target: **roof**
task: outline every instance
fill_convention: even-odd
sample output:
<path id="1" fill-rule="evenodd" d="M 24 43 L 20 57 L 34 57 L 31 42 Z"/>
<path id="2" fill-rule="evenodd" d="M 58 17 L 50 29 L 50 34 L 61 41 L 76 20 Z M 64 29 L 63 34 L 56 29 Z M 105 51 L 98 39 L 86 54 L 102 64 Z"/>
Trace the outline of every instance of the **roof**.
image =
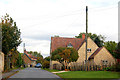
<path id="1" fill-rule="evenodd" d="M 74 47 L 72 48 L 75 48 L 77 51 L 80 47 L 82 43 L 83 45 L 84 39 L 80 38 L 72 38 L 58 37 L 51 37 L 51 52 L 52 52 L 56 49 L 60 47 L 68 47 L 66 46 L 70 44 Z"/>
<path id="2" fill-rule="evenodd" d="M 23 56 L 24 54 L 32 61 L 36 61 L 37 59 L 37 57 L 33 56 L 32 55 L 27 53 L 27 51 L 24 51 L 24 52 Z"/>
<path id="3" fill-rule="evenodd" d="M 99 52 L 103 47 L 101 47 L 97 49 L 88 59 L 93 59 L 95 55 L 97 55 Z"/>

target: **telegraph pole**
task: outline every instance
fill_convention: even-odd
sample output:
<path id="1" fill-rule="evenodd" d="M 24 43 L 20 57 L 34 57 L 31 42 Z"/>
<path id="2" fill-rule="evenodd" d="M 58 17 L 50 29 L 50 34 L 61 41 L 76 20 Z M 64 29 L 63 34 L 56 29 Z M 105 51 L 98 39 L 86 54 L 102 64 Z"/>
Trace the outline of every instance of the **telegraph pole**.
<path id="1" fill-rule="evenodd" d="M 52 69 L 52 62 L 51 58 L 52 54 L 50 49 L 50 69 Z"/>
<path id="2" fill-rule="evenodd" d="M 23 54 L 25 51 L 25 43 L 23 43 Z"/>
<path id="3" fill-rule="evenodd" d="M 85 60 L 86 70 L 87 68 L 87 40 L 88 28 L 88 6 L 86 6 L 86 34 L 85 38 L 86 42 L 86 55 Z"/>

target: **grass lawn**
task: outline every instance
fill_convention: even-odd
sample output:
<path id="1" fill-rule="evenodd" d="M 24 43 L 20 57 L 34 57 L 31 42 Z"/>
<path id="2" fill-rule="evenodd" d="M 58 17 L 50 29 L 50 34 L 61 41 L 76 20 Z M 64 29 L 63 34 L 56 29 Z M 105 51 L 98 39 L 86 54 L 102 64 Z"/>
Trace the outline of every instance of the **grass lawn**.
<path id="1" fill-rule="evenodd" d="M 102 71 L 68 71 L 70 72 L 59 73 L 55 73 L 62 78 L 120 78 L 120 72 L 116 72 Z"/>
<path id="2" fill-rule="evenodd" d="M 54 70 L 56 69 L 51 70 L 47 68 L 42 69 L 45 70 L 46 70 L 50 72 L 57 72 L 61 70 Z"/>

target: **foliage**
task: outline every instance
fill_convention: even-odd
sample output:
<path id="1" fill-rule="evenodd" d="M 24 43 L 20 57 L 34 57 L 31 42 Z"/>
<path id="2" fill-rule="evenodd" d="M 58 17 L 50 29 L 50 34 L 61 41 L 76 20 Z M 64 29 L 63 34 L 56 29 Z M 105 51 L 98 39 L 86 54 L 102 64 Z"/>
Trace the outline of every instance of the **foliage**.
<path id="1" fill-rule="evenodd" d="M 107 67 L 102 69 L 104 70 L 102 71 L 111 71 L 112 69 L 112 67 Z"/>
<path id="2" fill-rule="evenodd" d="M 49 61 L 50 61 L 50 56 L 46 57 L 45 56 L 44 60 Z"/>
<path id="3" fill-rule="evenodd" d="M 42 65 L 43 61 L 43 58 L 41 57 L 37 57 L 37 59 L 36 63 L 41 63 Z"/>
<path id="4" fill-rule="evenodd" d="M 118 63 L 116 63 L 116 64 L 112 66 L 111 71 L 115 71 L 120 72 L 120 64 Z"/>
<path id="5" fill-rule="evenodd" d="M 108 41 L 104 43 L 104 47 L 115 57 L 116 57 L 116 55 L 115 51 L 117 47 L 117 43 L 114 41 Z"/>
<path id="6" fill-rule="evenodd" d="M 19 54 L 17 61 L 17 67 L 22 67 L 20 66 L 24 65 L 24 62 L 20 53 Z"/>
<path id="7" fill-rule="evenodd" d="M 54 37 L 59 37 L 59 35 L 54 35 Z"/>
<path id="8" fill-rule="evenodd" d="M 115 64 L 110 67 L 103 68 L 103 70 L 109 71 L 113 71 L 120 72 L 120 64 L 118 63 Z"/>
<path id="9" fill-rule="evenodd" d="M 11 49 L 14 49 L 14 51 L 17 51 L 17 48 L 20 44 L 22 42 L 20 36 L 21 35 L 20 28 L 19 30 L 16 24 L 16 22 L 14 22 L 14 21 L 11 17 L 10 18 L 8 14 L 4 15 L 6 16 L 2 16 L 0 23 L 2 31 L 2 51 L 5 55 L 5 69 L 4 67 L 5 71 L 7 69 L 8 70 L 10 66 L 9 63 L 11 63 L 11 61 L 8 61 L 12 58 L 11 57 L 9 53 L 13 50 Z M 12 54 L 15 54 L 17 52 L 14 53 Z M 14 57 L 12 57 L 13 60 Z M 17 58 L 16 56 L 15 59 Z M 14 64 L 13 62 L 12 64 Z"/>
<path id="10" fill-rule="evenodd" d="M 49 68 L 50 66 L 50 61 L 44 60 L 42 64 L 42 67 L 45 68 Z"/>
<path id="11" fill-rule="evenodd" d="M 17 48 L 21 42 L 20 34 L 21 35 L 20 29 L 17 28 L 16 23 L 17 22 L 13 22 L 15 21 L 10 17 L 9 16 L 7 13 L 5 16 L 1 18 L 1 23 L 0 24 L 2 24 L 2 52 L 5 54 L 7 54 L 10 50 L 14 48 L 14 49 L 18 49 Z"/>
<path id="12" fill-rule="evenodd" d="M 39 51 L 39 53 L 36 51 L 32 52 L 34 51 L 28 51 L 28 54 L 30 54 L 36 57 L 42 57 L 43 59 L 43 57 Z"/>
<path id="13" fill-rule="evenodd" d="M 88 33 L 88 37 L 89 37 L 100 47 L 102 47 L 104 44 L 105 37 L 101 35 L 94 34 L 90 33 Z M 78 38 L 82 38 L 82 34 L 86 34 L 84 33 L 85 32 L 81 33 L 77 36 L 74 37 Z"/>
<path id="14" fill-rule="evenodd" d="M 120 41 L 117 45 L 117 49 L 115 51 L 116 54 L 115 55 L 116 58 L 119 59 L 120 59 Z"/>
<path id="15" fill-rule="evenodd" d="M 17 65 L 17 60 L 19 56 L 18 50 L 17 52 L 15 49 L 13 49 L 8 53 L 11 55 L 11 59 L 12 67 L 16 67 Z"/>
<path id="16" fill-rule="evenodd" d="M 66 69 L 67 63 L 68 63 L 72 62 L 77 61 L 78 57 L 78 52 L 73 48 L 68 48 L 64 47 L 66 48 L 61 47 L 57 48 L 54 52 L 53 50 L 51 59 L 54 60 L 58 61 L 64 65 Z M 65 61 L 65 65 L 64 63 Z"/>
<path id="17" fill-rule="evenodd" d="M 30 55 L 37 57 L 37 59 L 36 63 L 41 63 L 42 65 L 43 61 L 43 57 L 40 52 L 34 51 L 35 52 L 31 51 L 28 51 L 28 54 L 32 54 Z"/>

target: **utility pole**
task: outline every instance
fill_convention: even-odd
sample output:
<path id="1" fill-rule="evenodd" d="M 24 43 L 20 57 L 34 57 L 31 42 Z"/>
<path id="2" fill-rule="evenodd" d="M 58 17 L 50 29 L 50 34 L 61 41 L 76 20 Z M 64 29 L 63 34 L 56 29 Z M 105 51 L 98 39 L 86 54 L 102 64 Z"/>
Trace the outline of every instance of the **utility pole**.
<path id="1" fill-rule="evenodd" d="M 25 51 L 25 43 L 23 43 L 23 54 Z"/>
<path id="2" fill-rule="evenodd" d="M 85 38 L 86 42 L 86 51 L 85 64 L 87 70 L 87 40 L 88 28 L 88 6 L 86 6 L 86 34 Z"/>
<path id="3" fill-rule="evenodd" d="M 50 44 L 50 67 L 51 71 L 53 69 L 52 62 L 52 58 L 51 60 L 52 55 L 51 46 L 51 42 Z"/>

